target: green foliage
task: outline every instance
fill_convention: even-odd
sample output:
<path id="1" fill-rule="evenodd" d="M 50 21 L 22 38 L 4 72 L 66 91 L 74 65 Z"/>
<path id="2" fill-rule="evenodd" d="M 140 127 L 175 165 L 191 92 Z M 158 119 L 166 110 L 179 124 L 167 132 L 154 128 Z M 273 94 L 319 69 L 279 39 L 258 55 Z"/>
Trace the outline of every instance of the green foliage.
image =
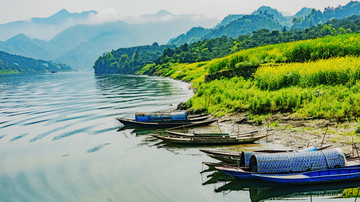
<path id="1" fill-rule="evenodd" d="M 341 118 L 351 116 L 360 117 L 360 60 L 358 56 L 352 56 L 360 53 L 359 46 L 360 36 L 356 33 L 337 36 L 268 46 L 244 50 L 226 57 L 207 62 L 187 64 L 169 63 L 159 65 L 154 64 L 143 70 L 158 75 L 162 75 L 193 82 L 194 86 L 197 90 L 195 96 L 188 101 L 187 105 L 195 110 L 205 110 L 218 116 L 233 112 L 248 112 L 256 116 L 271 113 L 282 113 L 289 112 L 301 117 L 328 118 Z M 246 65 L 261 65 L 251 78 L 235 77 L 228 79 L 214 80 L 208 83 L 203 83 L 205 74 L 230 69 L 246 68 Z M 303 59 L 301 54 L 297 59 L 293 53 L 299 47 L 307 47 L 312 58 Z M 324 55 L 316 53 L 320 46 L 327 50 Z M 315 60 L 310 62 L 296 63 L 289 63 L 293 60 Z M 346 57 L 338 57 L 338 53 Z M 326 54 L 330 51 L 334 54 Z"/>
<path id="2" fill-rule="evenodd" d="M 356 134 L 360 134 L 360 125 L 359 123 L 355 131 Z"/>
<path id="3" fill-rule="evenodd" d="M 191 63 L 211 60 L 216 58 L 220 58 L 239 51 L 256 47 L 269 45 L 317 38 L 327 36 L 341 35 L 346 33 L 355 32 L 360 32 L 360 16 L 353 16 L 340 20 L 333 19 L 324 25 L 320 25 L 305 29 L 306 30 L 294 30 L 282 32 L 276 30 L 262 29 L 255 31 L 248 35 L 239 35 L 236 39 L 223 36 L 217 38 L 205 40 L 193 43 L 191 45 L 185 44 L 175 48 L 172 54 L 165 52 L 153 61 L 160 66 L 167 63 Z M 322 58 L 327 58 L 336 55 L 340 56 L 344 55 L 348 55 L 348 53 L 339 53 L 339 51 L 351 51 L 340 48 L 332 47 L 338 45 L 333 43 L 325 44 L 321 42 L 322 46 L 318 46 L 316 51 L 312 48 L 313 44 L 304 44 L 297 47 L 290 53 L 278 55 L 264 53 L 258 58 L 252 57 L 252 60 L 244 59 L 240 65 L 238 62 L 238 66 L 249 66 L 258 65 L 264 63 L 273 62 L 280 63 L 290 61 L 307 61 Z M 224 69 L 232 69 L 232 64 L 227 68 L 213 66 L 209 72 L 212 73 Z M 246 57 L 251 58 L 248 54 Z"/>
<path id="4" fill-rule="evenodd" d="M 148 64 L 150 64 L 166 50 L 166 54 L 169 54 L 174 46 L 160 46 L 156 43 L 152 44 L 154 45 L 148 46 L 141 46 L 129 48 L 121 48 L 117 50 L 114 50 L 99 57 L 94 65 L 95 73 L 100 74 L 110 74 L 121 73 L 126 74 L 135 73 Z"/>
<path id="5" fill-rule="evenodd" d="M 263 91 L 257 88 L 254 81 L 245 80 L 241 77 L 235 77 L 231 79 L 216 80 L 209 83 L 203 84 L 199 87 L 196 95 L 187 103 L 194 109 L 200 109 L 205 107 L 205 102 L 209 112 L 215 114 L 220 114 L 232 112 L 243 112 L 247 111 L 253 114 L 264 114 L 282 112 L 292 112 L 300 116 L 320 118 L 340 118 L 348 116 L 353 116 L 358 117 L 360 114 L 360 97 L 358 92 L 352 88 L 348 88 L 342 85 L 336 86 L 320 86 L 312 88 L 308 88 L 294 87 L 284 88 L 274 91 Z M 355 86 L 358 88 L 360 87 L 359 81 Z M 322 92 L 320 96 L 317 92 Z"/>

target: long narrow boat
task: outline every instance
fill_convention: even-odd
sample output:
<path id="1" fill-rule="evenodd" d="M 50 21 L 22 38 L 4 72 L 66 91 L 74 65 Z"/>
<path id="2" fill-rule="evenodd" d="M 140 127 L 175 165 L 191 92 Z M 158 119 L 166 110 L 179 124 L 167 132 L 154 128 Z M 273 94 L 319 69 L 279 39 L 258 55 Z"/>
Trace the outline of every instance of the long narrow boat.
<path id="1" fill-rule="evenodd" d="M 223 138 L 193 137 L 175 137 L 167 136 L 155 135 L 151 135 L 153 136 L 163 140 L 167 142 L 169 142 L 177 144 L 198 145 L 224 145 L 239 144 L 252 143 L 260 139 L 267 137 L 269 135 L 257 135 L 249 137 L 231 138 Z"/>
<path id="2" fill-rule="evenodd" d="M 255 172 L 253 172 L 247 167 L 242 167 L 232 166 L 221 164 L 217 164 L 219 165 L 215 165 L 215 169 L 216 169 L 224 173 L 232 176 L 236 178 L 243 179 L 252 179 L 256 178 L 260 179 L 259 175 L 260 176 L 273 176 L 292 175 L 290 174 L 259 174 Z M 344 168 L 353 169 L 351 168 L 356 168 L 360 169 L 360 163 L 358 160 L 357 162 L 353 162 L 349 164 Z M 293 176 L 297 176 L 298 175 L 302 173 L 292 173 Z M 318 171 L 316 171 L 312 171 L 308 173 L 314 173 Z M 290 177 L 291 176 L 287 177 L 290 178 Z"/>
<path id="3" fill-rule="evenodd" d="M 164 132 L 168 133 L 170 135 L 182 137 L 194 137 L 215 138 L 227 138 L 244 137 L 253 136 L 254 134 L 258 132 L 258 130 L 247 132 L 235 135 L 231 135 L 228 133 L 203 133 L 199 132 L 189 133 L 184 133 L 168 130 Z"/>
<path id="4" fill-rule="evenodd" d="M 328 169 L 315 171 L 311 171 L 299 173 L 283 174 L 253 174 L 251 175 L 257 178 L 269 182 L 287 184 L 312 184 L 321 183 L 340 182 L 345 181 L 360 180 L 360 167 L 351 167 L 349 168 L 342 168 Z"/>
<path id="5" fill-rule="evenodd" d="M 195 126 L 204 126 L 208 125 L 217 121 L 217 119 L 209 119 L 201 121 L 194 121 L 190 120 L 182 121 L 178 121 L 158 122 L 145 122 L 137 121 L 129 119 L 121 118 L 117 117 L 116 119 L 120 122 L 126 126 L 133 127 L 145 128 L 160 129 L 172 128 L 174 127 L 190 125 Z"/>
<path id="6" fill-rule="evenodd" d="M 238 152 L 220 151 L 210 150 L 200 149 L 200 151 L 205 153 L 209 156 L 213 158 L 227 163 L 234 164 L 239 163 L 239 161 L 241 161 L 242 152 Z M 284 149 L 263 150 L 259 150 L 253 151 L 251 152 L 273 153 L 293 152 L 315 151 L 323 150 L 328 148 L 332 145 L 329 144 L 318 148 L 314 147 L 311 147 L 300 150 Z"/>
<path id="7" fill-rule="evenodd" d="M 184 133 L 173 131 L 168 130 L 164 132 L 168 133 L 168 134 L 173 136 L 184 137 L 206 137 L 221 138 L 230 137 L 228 133 Z"/>

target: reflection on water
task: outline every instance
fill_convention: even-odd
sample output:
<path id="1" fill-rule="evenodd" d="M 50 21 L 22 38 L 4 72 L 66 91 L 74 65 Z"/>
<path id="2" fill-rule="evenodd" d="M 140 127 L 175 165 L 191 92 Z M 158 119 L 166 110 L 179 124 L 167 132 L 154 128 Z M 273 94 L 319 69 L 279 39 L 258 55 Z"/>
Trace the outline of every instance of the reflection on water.
<path id="1" fill-rule="evenodd" d="M 229 188 L 226 194 L 219 193 L 217 189 L 225 183 L 231 183 L 230 179 L 221 180 L 222 173 L 212 174 L 212 171 L 199 174 L 203 169 L 202 161 L 212 161 L 206 154 L 198 151 L 199 147 L 183 147 L 162 145 L 159 140 L 153 138 L 144 132 L 137 134 L 131 129 L 118 130 L 121 125 L 115 120 L 116 116 L 133 118 L 136 111 L 151 112 L 172 109 L 179 103 L 188 100 L 193 94 L 186 84 L 164 78 L 137 76 L 121 76 L 117 75 L 97 76 L 86 73 L 59 73 L 57 74 L 13 75 L 0 75 L 0 201 L 251 201 L 249 190 L 241 188 L 235 191 Z M 237 146 L 238 148 L 257 148 L 264 144 Z M 222 147 L 214 145 L 214 150 Z M 263 191 L 259 196 L 267 196 Z"/>
<path id="2" fill-rule="evenodd" d="M 311 202 L 313 199 L 322 200 L 337 199 L 341 201 L 356 201 L 360 194 L 359 190 L 360 182 L 343 182 L 309 185 L 281 185 L 274 183 L 266 182 L 255 179 L 235 179 L 220 172 L 215 170 L 210 165 L 202 174 L 206 173 L 206 181 L 202 185 L 215 185 L 214 192 L 221 193 L 225 195 L 229 195 L 240 192 L 248 192 L 252 202 L 271 200 L 283 200 L 287 201 L 296 200 L 305 200 L 310 199 Z"/>

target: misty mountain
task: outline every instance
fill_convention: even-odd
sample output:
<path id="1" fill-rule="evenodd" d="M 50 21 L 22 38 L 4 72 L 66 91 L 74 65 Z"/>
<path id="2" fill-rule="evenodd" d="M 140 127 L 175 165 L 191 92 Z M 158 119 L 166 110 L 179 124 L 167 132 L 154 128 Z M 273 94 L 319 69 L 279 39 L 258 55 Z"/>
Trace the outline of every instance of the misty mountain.
<path id="1" fill-rule="evenodd" d="M 77 23 L 83 20 L 86 24 L 76 24 L 67 28 L 47 41 L 44 40 L 34 39 L 24 34 L 19 34 L 5 41 L 0 41 L 0 50 L 33 58 L 50 60 L 62 62 L 70 65 L 76 69 L 86 69 L 90 70 L 96 59 L 104 52 L 114 49 L 151 44 L 156 41 L 160 44 L 164 44 L 171 39 L 195 26 L 200 26 L 211 27 L 218 23 L 218 19 L 209 18 L 199 15 L 186 14 L 184 15 L 175 15 L 163 10 L 153 14 L 145 15 L 135 18 L 128 18 L 129 23 L 120 20 L 102 23 L 89 23 L 89 20 L 94 20 L 94 16 L 96 12 L 91 11 L 73 14 L 63 10 L 48 18 L 33 18 L 31 23 L 44 26 L 54 26 L 57 24 L 61 24 L 67 21 L 66 19 L 77 19 Z M 12 34 L 11 29 L 7 35 Z M 20 22 L 18 29 L 21 28 Z M 7 32 L 5 29 L 1 31 Z M 39 29 L 35 31 L 41 32 Z"/>
<path id="2" fill-rule="evenodd" d="M 313 9 L 305 7 L 303 8 L 294 15 L 293 18 L 304 17 L 308 15 L 312 10 Z"/>
<path id="3" fill-rule="evenodd" d="M 250 34 L 254 31 L 262 29 L 274 30 L 275 29 L 280 30 L 284 27 L 283 26 L 273 19 L 269 17 L 262 16 L 256 15 L 247 15 L 237 20 L 232 22 L 226 26 L 213 30 L 208 34 L 203 37 L 203 39 L 210 39 L 219 37 L 224 36 L 224 35 L 229 37 L 236 38 L 240 35 Z"/>
<path id="4" fill-rule="evenodd" d="M 181 34 L 176 38 L 172 39 L 167 43 L 170 45 L 174 45 L 179 46 L 181 41 L 182 42 L 190 44 L 197 41 L 205 39 L 212 39 L 217 37 L 226 36 L 236 38 L 240 35 L 253 33 L 251 32 L 254 31 L 265 28 L 271 30 L 276 29 L 280 31 L 292 29 L 304 29 L 319 24 L 325 23 L 331 19 L 342 19 L 349 16 L 356 15 L 360 15 L 360 2 L 351 1 L 351 2 L 344 6 L 339 6 L 335 8 L 327 7 L 324 12 L 309 8 L 304 7 L 293 16 L 283 16 L 283 14 L 275 9 L 267 6 L 262 6 L 249 15 L 237 14 L 239 15 L 230 15 L 226 17 L 217 25 L 211 29 L 207 30 L 208 33 L 202 32 L 203 36 L 198 32 L 194 33 L 189 31 L 185 34 Z M 254 16 L 260 16 L 258 17 L 252 17 Z"/>
<path id="5" fill-rule="evenodd" d="M 79 24 L 88 23 L 89 19 L 92 15 L 96 15 L 97 11 L 87 11 L 80 13 L 70 13 L 64 9 L 51 16 L 47 18 L 33 18 L 26 20 L 11 22 L 4 24 L 0 24 L 0 40 L 3 41 L 8 39 L 16 35 L 20 34 L 24 34 L 31 38 L 34 38 L 48 40 L 50 39 L 67 28 L 74 25 Z"/>
<path id="6" fill-rule="evenodd" d="M 185 34 L 183 34 L 169 41 L 167 45 L 174 45 L 179 46 L 185 43 L 191 44 L 198 41 L 208 39 L 213 39 L 219 37 L 225 36 L 229 37 L 236 38 L 240 35 L 245 35 L 261 29 L 278 30 L 282 30 L 283 26 L 271 15 L 261 13 L 261 15 L 245 15 L 237 19 L 238 16 L 229 17 L 231 16 L 225 17 L 229 20 L 231 18 L 236 19 L 227 23 L 221 22 L 222 26 L 216 26 L 212 29 L 206 29 L 199 27 L 193 28 Z"/>
<path id="7" fill-rule="evenodd" d="M 253 15 L 258 15 L 267 17 L 272 18 L 276 21 L 280 23 L 282 25 L 287 27 L 291 27 L 292 25 L 292 21 L 291 23 L 292 17 L 293 16 L 284 17 L 282 13 L 277 10 L 267 6 L 262 6 L 252 13 L 250 14 Z"/>
<path id="8" fill-rule="evenodd" d="M 320 24 L 324 24 L 325 23 L 331 19 L 343 19 L 347 17 L 360 14 L 360 2 L 354 1 L 350 1 L 347 5 L 343 6 L 339 6 L 335 8 L 331 7 L 329 7 L 325 8 L 324 12 L 319 11 L 319 10 L 314 9 L 313 8 L 309 14 L 303 17 L 294 18 L 293 21 L 294 25 L 293 25 L 292 29 L 302 29 L 306 28 Z"/>
<path id="9" fill-rule="evenodd" d="M 243 17 L 244 16 L 246 15 L 240 14 L 232 14 L 227 16 L 220 22 L 220 23 L 216 25 L 213 29 L 215 29 L 219 28 L 223 26 L 226 26 L 232 22 L 237 20 Z"/>
<path id="10" fill-rule="evenodd" d="M 168 43 L 170 45 L 180 46 L 186 43 L 191 44 L 200 41 L 203 37 L 211 32 L 211 30 L 210 29 L 206 29 L 202 27 L 193 27 L 193 28 L 189 30 L 186 34 L 182 34 L 179 36 L 170 40 Z"/>
<path id="11" fill-rule="evenodd" d="M 47 42 L 43 40 L 31 39 L 25 35 L 23 34 L 19 34 L 5 41 L 0 41 L 0 50 L 10 53 L 27 56 L 28 57 L 39 59 L 50 60 L 53 58 L 52 50 L 49 46 L 48 42 Z"/>

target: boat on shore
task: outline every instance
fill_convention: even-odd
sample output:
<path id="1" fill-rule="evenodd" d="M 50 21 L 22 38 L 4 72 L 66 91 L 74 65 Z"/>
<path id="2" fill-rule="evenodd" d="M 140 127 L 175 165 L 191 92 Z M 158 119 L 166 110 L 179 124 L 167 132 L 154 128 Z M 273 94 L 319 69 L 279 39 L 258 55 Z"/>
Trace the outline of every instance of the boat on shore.
<path id="1" fill-rule="evenodd" d="M 213 138 L 228 138 L 243 137 L 254 136 L 252 135 L 258 132 L 258 130 L 247 132 L 240 134 L 235 135 L 231 135 L 228 133 L 218 133 L 210 132 L 208 133 L 204 132 L 198 133 L 200 132 L 189 133 L 185 133 L 174 131 L 169 130 L 165 131 L 167 134 L 178 137 L 194 137 Z"/>
<path id="2" fill-rule="evenodd" d="M 182 127 L 186 127 L 191 125 L 192 127 L 199 126 L 204 126 L 208 125 L 217 121 L 217 119 L 208 119 L 200 121 L 189 120 L 181 121 L 170 121 L 162 122 L 164 121 L 154 122 L 146 122 L 131 120 L 132 119 L 121 118 L 117 117 L 116 119 L 124 125 L 128 127 L 142 128 L 159 129 L 164 129 L 176 127 L 180 126 Z"/>
<path id="3" fill-rule="evenodd" d="M 279 153 L 272 154 L 266 153 L 260 153 L 252 152 L 250 159 L 250 163 L 246 163 L 245 158 L 237 162 L 238 166 L 229 166 L 225 164 L 219 166 L 215 166 L 216 169 L 224 173 L 240 179 L 251 179 L 255 177 L 254 174 L 272 174 L 295 173 L 299 173 L 306 172 L 310 170 L 314 171 L 319 170 L 331 169 L 341 167 L 341 168 L 345 167 L 349 168 L 356 167 L 360 167 L 360 161 L 354 159 L 347 161 L 343 152 L 339 149 L 330 149 L 332 150 L 314 151 L 301 152 Z"/>
<path id="4" fill-rule="evenodd" d="M 270 135 L 256 135 L 244 137 L 226 137 L 222 138 L 216 137 L 217 138 L 209 137 L 195 137 L 197 136 L 191 137 L 179 137 L 167 136 L 157 135 L 153 134 L 152 136 L 156 137 L 170 143 L 178 144 L 195 145 L 228 145 L 239 144 L 252 143 L 256 141 L 266 137 Z"/>
<path id="5" fill-rule="evenodd" d="M 256 178 L 265 181 L 274 183 L 287 184 L 313 184 L 322 183 L 343 182 L 347 181 L 360 180 L 360 167 L 346 167 L 344 168 L 325 169 L 323 170 L 311 171 L 298 173 L 282 174 L 251 174 Z"/>
<path id="6" fill-rule="evenodd" d="M 184 133 L 173 131 L 168 130 L 164 132 L 168 133 L 167 134 L 178 137 L 202 137 L 206 138 L 210 137 L 215 138 L 221 138 L 230 137 L 229 134 L 230 133 Z"/>
<path id="7" fill-rule="evenodd" d="M 238 152 L 220 151 L 201 149 L 200 150 L 200 151 L 205 153 L 212 158 L 219 160 L 226 163 L 234 164 L 238 164 L 242 161 L 248 161 L 249 161 L 250 157 L 250 156 L 245 153 L 251 153 L 251 154 L 255 152 L 262 153 L 274 153 L 295 152 L 316 151 L 318 151 L 323 150 L 328 148 L 332 145 L 329 145 L 331 144 L 320 147 L 316 148 L 317 147 L 309 147 L 301 150 L 283 149 L 263 150 L 258 150 L 249 152 L 243 151 L 245 152 Z M 243 162 L 242 164 L 244 167 L 245 163 Z M 246 160 L 246 156 L 249 158 Z"/>
<path id="8" fill-rule="evenodd" d="M 208 166 L 214 166 L 216 170 L 218 170 L 228 175 L 241 179 L 254 179 L 256 178 L 255 174 L 260 174 L 258 173 L 253 171 L 248 167 L 244 167 L 238 166 L 241 164 L 235 164 L 217 163 L 213 163 L 205 162 L 204 164 Z M 360 163 L 359 159 L 351 159 L 346 162 L 346 166 L 342 168 L 360 168 Z M 298 174 L 302 172 L 298 172 L 294 173 L 291 174 Z M 273 175 L 278 175 L 276 174 L 270 174 Z M 280 173 L 283 174 L 285 173 Z"/>

